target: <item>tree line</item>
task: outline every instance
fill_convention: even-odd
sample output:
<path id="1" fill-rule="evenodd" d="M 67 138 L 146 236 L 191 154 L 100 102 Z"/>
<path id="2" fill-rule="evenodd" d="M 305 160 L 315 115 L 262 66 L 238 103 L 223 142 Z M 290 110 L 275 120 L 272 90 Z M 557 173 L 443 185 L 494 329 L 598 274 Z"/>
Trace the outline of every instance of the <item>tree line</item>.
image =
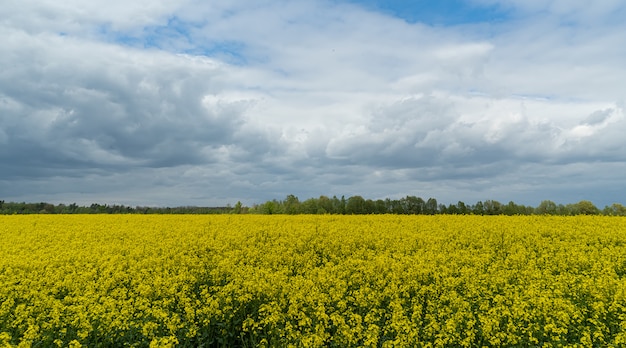
<path id="1" fill-rule="evenodd" d="M 431 215 L 438 214 L 508 215 L 541 215 L 545 214 L 556 215 L 599 215 L 626 216 L 626 207 L 618 202 L 600 209 L 588 200 L 582 200 L 577 203 L 559 204 L 549 200 L 544 200 L 536 207 L 517 204 L 512 201 L 505 204 L 495 200 L 487 200 L 469 204 L 459 201 L 455 204 L 439 204 L 435 198 L 424 199 L 416 196 L 408 196 L 398 199 L 366 199 L 358 195 L 347 198 L 330 197 L 322 195 L 318 198 L 310 198 L 302 201 L 296 196 L 291 194 L 282 200 L 272 200 L 249 207 L 237 202 L 234 206 L 214 207 L 185 206 L 179 207 L 152 207 L 99 204 L 95 203 L 88 206 L 80 206 L 75 203 L 70 204 L 30 203 L 21 203 L 0 201 L 0 214 L 415 214 Z"/>
<path id="2" fill-rule="evenodd" d="M 192 206 L 170 207 L 150 207 L 138 206 L 134 207 L 122 205 L 111 205 L 94 203 L 88 206 L 81 206 L 74 203 L 68 205 L 64 204 L 60 204 L 56 205 L 43 202 L 39 203 L 11 202 L 6 202 L 0 199 L 0 214 L 99 214 L 220 214 L 231 213 L 233 209 L 229 206 L 223 207 L 204 207 Z"/>
<path id="3" fill-rule="evenodd" d="M 343 195 L 342 198 L 322 196 L 301 201 L 295 195 L 289 195 L 283 200 L 273 200 L 248 208 L 246 212 L 265 214 L 422 214 L 426 215 L 443 214 L 503 215 L 531 215 L 535 214 L 564 215 L 607 215 L 626 216 L 626 207 L 619 203 L 615 203 L 602 209 L 597 208 L 591 201 L 585 200 L 570 204 L 558 204 L 549 200 L 544 200 L 536 207 L 517 204 L 512 201 L 504 204 L 496 200 L 479 201 L 473 204 L 467 204 L 459 200 L 456 204 L 439 204 L 435 198 L 424 199 L 416 196 L 408 196 L 398 199 L 366 199 L 361 196 L 352 196 L 346 199 Z"/>

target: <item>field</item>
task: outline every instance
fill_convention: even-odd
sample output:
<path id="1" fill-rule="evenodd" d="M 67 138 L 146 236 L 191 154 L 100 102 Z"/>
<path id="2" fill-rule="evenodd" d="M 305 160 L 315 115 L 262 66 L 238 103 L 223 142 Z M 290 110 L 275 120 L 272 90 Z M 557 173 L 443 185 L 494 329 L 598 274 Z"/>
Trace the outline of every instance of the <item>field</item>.
<path id="1" fill-rule="evenodd" d="M 33 215 L 0 217 L 0 346 L 160 347 L 165 346 L 200 347 L 319 347 L 396 347 L 569 346 L 583 347 L 626 346 L 626 219 L 617 217 L 581 216 L 573 217 L 530 216 L 384 216 L 132 215 Z"/>

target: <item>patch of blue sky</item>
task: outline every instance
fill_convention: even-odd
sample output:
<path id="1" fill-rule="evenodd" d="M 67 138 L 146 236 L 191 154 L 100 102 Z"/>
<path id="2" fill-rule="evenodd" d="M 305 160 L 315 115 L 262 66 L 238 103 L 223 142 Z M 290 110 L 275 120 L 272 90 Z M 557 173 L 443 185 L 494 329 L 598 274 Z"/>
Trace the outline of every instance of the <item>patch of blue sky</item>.
<path id="1" fill-rule="evenodd" d="M 116 31 L 111 28 L 110 24 L 103 24 L 96 28 L 95 33 L 101 40 L 112 43 L 125 46 L 146 48 L 151 47 L 158 47 L 155 43 L 151 42 L 145 37 L 144 33 L 132 33 Z"/>
<path id="2" fill-rule="evenodd" d="M 121 45 L 144 48 L 153 48 L 167 50 L 172 50 L 176 51 L 176 47 L 181 48 L 187 45 L 190 40 L 190 28 L 189 24 L 179 21 L 176 17 L 171 17 L 166 24 L 146 27 L 138 31 L 129 31 L 129 32 L 113 30 L 108 24 L 103 25 L 98 28 L 98 34 L 107 41 L 116 43 Z"/>
<path id="3" fill-rule="evenodd" d="M 218 59 L 227 63 L 240 66 L 249 64 L 249 56 L 245 54 L 246 46 L 244 43 L 236 41 L 221 41 L 217 42 L 213 42 L 197 45 L 185 51 L 184 53 L 196 55 L 201 55 Z"/>
<path id="4" fill-rule="evenodd" d="M 231 64 L 238 65 L 244 65 L 248 63 L 248 59 L 245 54 L 246 46 L 244 43 L 230 40 L 220 41 L 211 41 L 203 39 L 201 35 L 194 33 L 200 26 L 194 23 L 186 22 L 182 21 L 175 17 L 171 17 L 165 25 L 144 27 L 140 32 L 118 32 L 111 30 L 110 26 L 106 25 L 100 26 L 97 33 L 107 41 L 126 46 L 147 49 L 156 49 L 174 53 L 180 53 L 194 55 L 199 55 L 216 58 Z"/>
<path id="5" fill-rule="evenodd" d="M 483 23 L 503 22 L 511 18 L 511 12 L 497 5 L 482 5 L 474 3 L 470 1 L 465 0 L 339 0 L 362 6 L 367 9 L 384 13 L 400 18 L 410 23 L 421 23 L 433 26 L 450 26 L 466 24 Z"/>

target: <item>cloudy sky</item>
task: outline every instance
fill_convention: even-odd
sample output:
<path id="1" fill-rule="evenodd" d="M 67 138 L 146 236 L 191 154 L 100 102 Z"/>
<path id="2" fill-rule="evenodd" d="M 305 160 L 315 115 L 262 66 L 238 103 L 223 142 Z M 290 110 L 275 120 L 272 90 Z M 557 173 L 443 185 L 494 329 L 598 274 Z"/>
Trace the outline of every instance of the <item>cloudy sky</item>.
<path id="1" fill-rule="evenodd" d="M 626 5 L 620 0 L 414 0 L 179 0 L 5 0 L 0 10 L 0 200 L 87 204 L 94 203 L 158 206 L 252 204 L 292 194 L 304 199 L 321 195 L 360 195 L 372 199 L 411 195 L 437 198 L 441 204 L 491 199 L 537 206 L 544 199 L 567 204 L 588 198 L 601 208 L 614 202 L 626 203 Z"/>

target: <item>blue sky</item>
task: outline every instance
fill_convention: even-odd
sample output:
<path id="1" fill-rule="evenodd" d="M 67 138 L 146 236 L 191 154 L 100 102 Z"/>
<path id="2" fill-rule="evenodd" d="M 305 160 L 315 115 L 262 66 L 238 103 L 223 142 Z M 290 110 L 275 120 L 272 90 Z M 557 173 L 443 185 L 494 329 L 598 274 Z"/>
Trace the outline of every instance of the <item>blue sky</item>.
<path id="1" fill-rule="evenodd" d="M 411 195 L 437 198 L 441 203 L 472 202 L 489 199 L 535 205 L 546 199 L 565 204 L 588 198 L 601 207 L 617 201 L 626 204 L 625 104 L 626 54 L 625 5 L 616 0 L 590 3 L 582 0 L 352 1 L 323 0 L 211 1 L 186 0 L 175 2 L 147 0 L 41 1 L 9 1 L 0 11 L 0 151 L 0 199 L 8 201 L 44 201 L 56 203 L 151 205 L 196 205 L 253 204 L 294 193 L 302 199 L 324 195 L 360 195 L 373 199 Z"/>
<path id="2" fill-rule="evenodd" d="M 419 0 L 413 1 L 391 0 L 387 1 L 381 0 L 356 0 L 350 2 L 374 11 L 379 11 L 402 19 L 410 23 L 421 23 L 436 26 L 450 26 L 475 23 L 501 22 L 506 20 L 509 16 L 507 11 L 503 8 L 494 4 L 480 4 L 459 0 L 447 0 L 437 1 Z"/>

